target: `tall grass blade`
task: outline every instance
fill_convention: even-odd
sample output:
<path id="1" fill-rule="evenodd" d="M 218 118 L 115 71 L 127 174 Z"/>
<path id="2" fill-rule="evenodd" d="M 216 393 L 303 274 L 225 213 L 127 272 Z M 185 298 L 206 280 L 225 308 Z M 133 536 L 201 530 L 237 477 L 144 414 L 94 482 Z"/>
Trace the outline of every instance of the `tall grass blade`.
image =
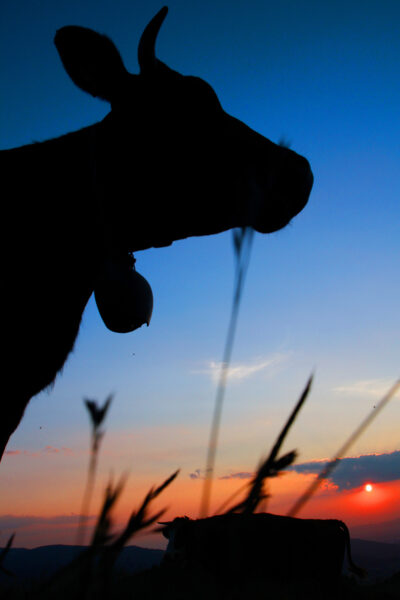
<path id="1" fill-rule="evenodd" d="M 95 400 L 84 399 L 85 404 L 89 414 L 91 425 L 91 440 L 90 459 L 88 468 L 86 485 L 81 507 L 79 523 L 78 527 L 76 545 L 83 545 L 85 536 L 84 525 L 89 514 L 92 495 L 95 481 L 100 445 L 105 432 L 100 429 L 104 421 L 111 403 L 113 399 L 113 395 L 109 395 L 106 399 L 103 406 L 100 408 Z"/>
<path id="2" fill-rule="evenodd" d="M 200 509 L 200 517 L 205 517 L 208 515 L 211 496 L 213 478 L 220 426 L 224 397 L 231 358 L 244 282 L 249 263 L 254 230 L 249 227 L 233 231 L 233 240 L 236 259 L 236 266 L 234 292 L 230 319 L 227 334 L 220 375 L 216 393 L 214 412 L 208 446 L 205 480 L 203 486 Z"/>
<path id="3" fill-rule="evenodd" d="M 310 391 L 313 379 L 313 375 L 311 375 L 304 390 L 279 435 L 268 457 L 260 464 L 254 477 L 249 485 L 249 491 L 246 497 L 242 502 L 231 508 L 229 512 L 242 512 L 246 514 L 254 513 L 261 502 L 263 502 L 265 511 L 266 505 L 266 501 L 269 496 L 264 490 L 267 479 L 278 476 L 280 473 L 295 461 L 297 455 L 297 451 L 292 451 L 280 457 L 277 456 L 289 431 L 305 401 Z"/>
<path id="4" fill-rule="evenodd" d="M 0 571 L 3 572 L 9 576 L 14 576 L 14 573 L 4 567 L 3 564 L 6 557 L 15 537 L 15 533 L 13 533 L 10 537 L 7 543 L 5 548 L 1 551 L 0 556 Z"/>

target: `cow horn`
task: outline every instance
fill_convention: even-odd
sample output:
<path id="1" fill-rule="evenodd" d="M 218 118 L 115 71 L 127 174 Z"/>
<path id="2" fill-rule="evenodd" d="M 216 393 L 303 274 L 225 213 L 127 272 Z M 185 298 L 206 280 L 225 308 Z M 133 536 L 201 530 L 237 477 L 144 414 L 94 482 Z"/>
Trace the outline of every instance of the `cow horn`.
<path id="1" fill-rule="evenodd" d="M 145 28 L 140 39 L 138 49 L 138 60 L 141 72 L 144 72 L 155 67 L 157 63 L 157 59 L 155 53 L 155 45 L 157 36 L 161 26 L 168 12 L 168 9 L 165 5 L 153 18 Z"/>

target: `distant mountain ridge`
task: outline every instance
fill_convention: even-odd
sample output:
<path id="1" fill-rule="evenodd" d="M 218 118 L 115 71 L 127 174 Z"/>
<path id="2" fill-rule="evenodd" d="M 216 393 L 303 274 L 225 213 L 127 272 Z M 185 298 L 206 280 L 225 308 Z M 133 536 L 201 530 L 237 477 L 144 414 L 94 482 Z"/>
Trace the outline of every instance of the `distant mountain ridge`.
<path id="1" fill-rule="evenodd" d="M 86 547 L 79 546 L 57 545 L 50 545 L 32 549 L 18 548 L 11 548 L 8 552 L 3 564 L 4 568 L 12 572 L 18 580 L 30 580 L 46 578 L 52 575 L 58 570 L 67 565 L 83 551 Z M 121 553 L 117 560 L 116 566 L 118 569 L 125 570 L 131 573 L 148 569 L 160 563 L 164 554 L 164 550 L 150 549 L 135 546 L 126 546 Z M 0 571 L 0 581 L 11 581 L 11 577 Z"/>
<path id="2" fill-rule="evenodd" d="M 46 578 L 52 575 L 58 570 L 67 565 L 86 548 L 81 546 L 53 545 L 31 549 L 17 548 L 11 548 L 4 561 L 3 566 L 16 575 L 14 580 L 32 580 Z M 351 538 L 351 548 L 353 561 L 359 566 L 367 570 L 369 582 L 387 578 L 400 571 L 400 544 L 394 544 L 368 540 Z M 117 561 L 116 567 L 131 574 L 159 565 L 164 554 L 164 550 L 151 549 L 134 546 L 127 546 L 122 551 Z M 12 583 L 12 579 L 4 573 L 0 572 L 0 582 Z M 344 566 L 344 572 L 347 572 L 347 560 L 345 557 Z"/>
<path id="3" fill-rule="evenodd" d="M 357 538 L 373 541 L 396 544 L 400 544 L 400 518 L 380 523 L 375 523 L 364 525 L 355 526 L 350 528 L 351 538 Z"/>
<path id="4" fill-rule="evenodd" d="M 351 549 L 353 561 L 359 566 L 363 568 L 367 571 L 367 581 L 371 582 L 388 578 L 395 574 L 400 572 L 400 544 L 392 544 L 352 538 L 351 541 Z M 346 571 L 347 562 L 345 558 L 344 566 Z"/>

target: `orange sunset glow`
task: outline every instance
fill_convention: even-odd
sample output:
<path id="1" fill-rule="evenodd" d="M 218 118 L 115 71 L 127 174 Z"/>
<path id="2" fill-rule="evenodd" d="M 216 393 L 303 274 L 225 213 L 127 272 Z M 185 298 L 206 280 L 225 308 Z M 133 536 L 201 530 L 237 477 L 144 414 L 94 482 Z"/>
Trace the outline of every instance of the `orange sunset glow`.
<path id="1" fill-rule="evenodd" d="M 25 484 L 30 485 L 30 478 L 23 483 L 15 480 L 12 491 L 5 489 L 0 500 L 0 509 L 4 515 L 12 513 L 6 508 L 14 497 L 11 525 L 17 532 L 18 545 L 28 547 L 56 543 L 74 544 L 76 540 L 77 515 L 81 507 L 82 493 L 82 482 L 76 482 L 72 472 L 65 486 L 65 477 L 70 469 L 66 466 L 73 457 L 69 456 L 61 460 L 59 476 L 53 468 L 52 478 L 48 485 L 38 486 L 36 494 L 31 494 L 29 514 L 26 510 Z M 400 481 L 374 484 L 372 492 L 367 492 L 365 485 L 352 490 L 339 490 L 336 485 L 326 480 L 297 516 L 307 518 L 337 518 L 346 522 L 351 531 L 365 524 L 387 521 L 398 517 L 398 499 L 400 495 Z M 202 476 L 193 479 L 185 468 L 173 484 L 164 492 L 154 505 L 154 510 L 167 509 L 161 520 L 170 520 L 177 516 L 187 515 L 194 518 L 198 517 L 203 480 Z M 114 515 L 116 525 L 122 526 L 142 500 L 150 487 L 155 484 L 160 484 L 173 470 L 169 457 L 164 457 L 164 468 L 151 476 L 137 473 L 129 478 Z M 260 508 L 278 514 L 287 514 L 303 491 L 307 488 L 315 476 L 287 473 L 270 483 L 267 488 L 271 498 Z M 250 479 L 238 479 L 234 478 L 216 479 L 214 483 L 211 514 Z M 104 489 L 109 477 L 110 470 L 106 467 L 99 470 L 98 482 L 92 504 L 90 530 L 101 503 Z M 134 539 L 136 544 L 152 547 L 165 547 L 165 541 L 160 534 L 147 533 Z M 39 463 L 35 460 L 32 465 L 32 481 L 40 482 L 43 476 L 35 467 Z M 0 523 L 4 535 L 8 534 L 6 517 Z M 8 464 L 17 457 L 11 455 L 4 464 Z M 21 489 L 15 497 L 17 486 Z M 106 455 L 104 463 L 108 462 Z"/>

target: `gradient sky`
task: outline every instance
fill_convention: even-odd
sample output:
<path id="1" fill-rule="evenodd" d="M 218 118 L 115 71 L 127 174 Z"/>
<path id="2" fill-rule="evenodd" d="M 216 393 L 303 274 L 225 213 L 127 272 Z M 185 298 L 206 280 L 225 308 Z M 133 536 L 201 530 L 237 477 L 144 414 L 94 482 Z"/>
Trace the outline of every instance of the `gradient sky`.
<path id="1" fill-rule="evenodd" d="M 215 89 L 225 110 L 275 142 L 283 138 L 310 160 L 316 182 L 307 208 L 284 230 L 269 236 L 256 235 L 243 299 L 221 430 L 213 510 L 232 493 L 268 450 L 313 370 L 316 376 L 312 392 L 284 447 L 299 449 L 299 464 L 331 457 L 399 376 L 400 336 L 399 314 L 400 120 L 400 4 L 396 1 L 282 1 L 172 0 L 157 42 L 157 56 L 177 71 L 205 78 Z M 117 519 L 125 518 L 151 485 L 160 483 L 179 466 L 182 473 L 158 504 L 170 506 L 167 516 L 197 515 L 219 363 L 221 359 L 231 303 L 234 261 L 230 232 L 218 236 L 180 241 L 171 247 L 136 253 L 137 267 L 152 285 L 155 301 L 151 326 L 127 335 L 112 334 L 104 327 L 92 298 L 87 305 L 75 350 L 53 388 L 33 398 L 1 464 L 0 526 L 3 536 L 17 529 L 16 546 L 34 546 L 46 543 L 73 543 L 88 462 L 89 426 L 82 399 L 89 396 L 102 402 L 109 393 L 115 393 L 102 450 L 93 514 L 111 470 L 117 475 L 128 469 L 130 474 Z M 86 25 L 110 36 L 117 45 L 129 70 L 137 72 L 137 44 L 144 26 L 163 5 L 156 1 L 90 0 L 4 0 L 0 25 L 2 95 L 0 119 L 0 148 L 9 148 L 54 137 L 96 122 L 108 112 L 108 106 L 77 89 L 65 73 L 52 41 L 57 28 L 69 24 Z M 360 476 L 330 480 L 299 516 L 338 516 L 351 524 L 385 521 L 398 515 L 399 469 L 395 467 L 400 448 L 400 399 L 396 397 L 349 452 L 367 479 L 377 483 L 372 494 L 364 493 Z M 314 476 L 315 469 L 298 468 L 273 483 L 270 509 L 285 513 Z M 139 540 L 144 545 L 161 544 L 150 537 Z M 394 466 L 379 477 L 383 461 Z M 368 462 L 365 455 L 384 456 Z"/>

